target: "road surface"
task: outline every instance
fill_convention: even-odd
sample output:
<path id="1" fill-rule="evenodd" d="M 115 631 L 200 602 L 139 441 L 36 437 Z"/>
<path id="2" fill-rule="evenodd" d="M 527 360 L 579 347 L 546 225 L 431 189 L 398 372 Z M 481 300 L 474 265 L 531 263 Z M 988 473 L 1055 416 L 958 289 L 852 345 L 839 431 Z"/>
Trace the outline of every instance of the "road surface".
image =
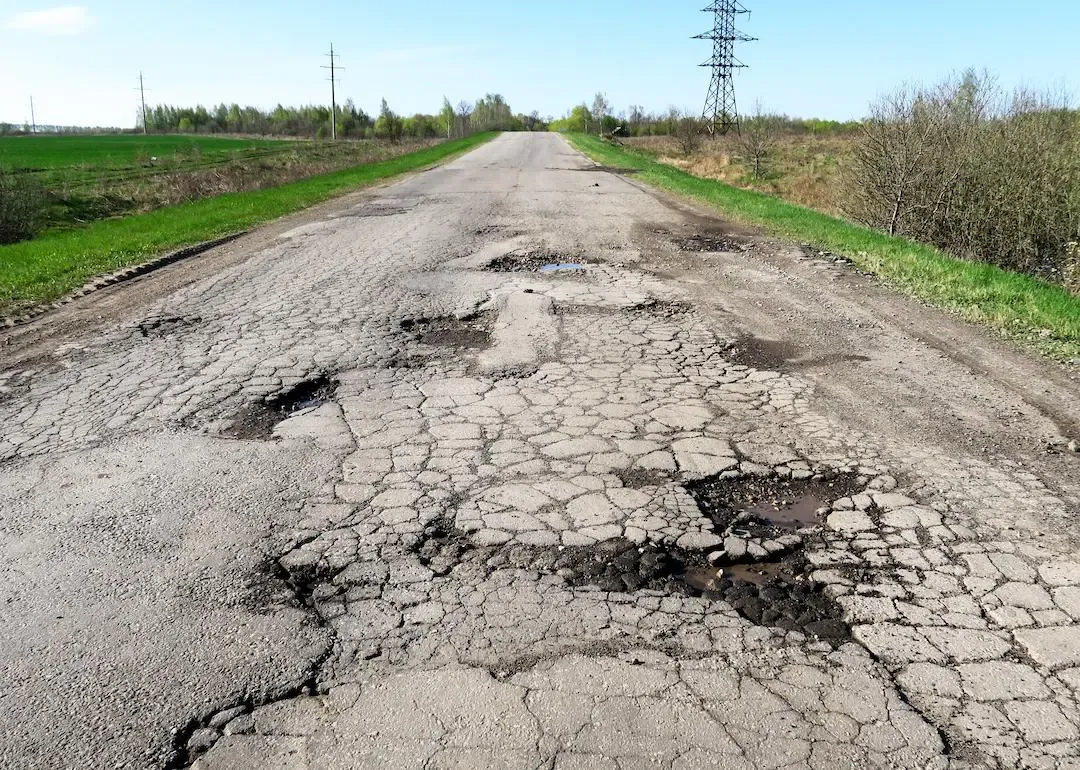
<path id="1" fill-rule="evenodd" d="M 1076 374 L 1021 353 L 984 332 L 898 296 L 831 256 L 736 229 L 586 160 L 555 134 L 508 134 L 444 167 L 292 217 L 222 249 L 89 296 L 0 338 L 0 765 L 7 767 L 391 768 L 597 768 L 1080 767 L 1080 558 L 1077 554 L 1080 458 L 1065 447 L 1078 430 Z"/>

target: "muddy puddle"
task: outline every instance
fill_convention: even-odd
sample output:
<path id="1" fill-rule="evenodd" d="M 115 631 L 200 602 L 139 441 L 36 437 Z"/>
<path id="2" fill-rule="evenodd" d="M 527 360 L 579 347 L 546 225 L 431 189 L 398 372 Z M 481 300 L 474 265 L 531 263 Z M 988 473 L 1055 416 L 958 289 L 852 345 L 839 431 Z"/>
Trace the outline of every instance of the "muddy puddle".
<path id="1" fill-rule="evenodd" d="M 300 412 L 319 407 L 332 400 L 337 385 L 329 376 L 321 375 L 300 383 L 287 391 L 264 400 L 243 407 L 229 419 L 228 424 L 219 434 L 226 438 L 253 440 L 269 440 L 273 438 L 273 429 L 279 423 Z"/>
<path id="2" fill-rule="evenodd" d="M 801 528 L 819 526 L 823 523 L 817 511 L 828 507 L 835 500 L 861 492 L 857 477 L 851 474 L 838 474 L 830 478 L 816 478 L 797 480 L 775 477 L 746 477 L 728 480 L 715 478 L 689 483 L 684 486 L 698 504 L 700 510 L 712 520 L 718 532 L 733 528 L 745 534 L 763 530 L 792 532 Z"/>
<path id="3" fill-rule="evenodd" d="M 491 346 L 491 327 L 493 320 L 491 313 L 478 313 L 462 317 L 450 316 L 406 320 L 401 323 L 402 330 L 410 334 L 416 342 L 425 345 L 466 350 L 482 350 Z"/>

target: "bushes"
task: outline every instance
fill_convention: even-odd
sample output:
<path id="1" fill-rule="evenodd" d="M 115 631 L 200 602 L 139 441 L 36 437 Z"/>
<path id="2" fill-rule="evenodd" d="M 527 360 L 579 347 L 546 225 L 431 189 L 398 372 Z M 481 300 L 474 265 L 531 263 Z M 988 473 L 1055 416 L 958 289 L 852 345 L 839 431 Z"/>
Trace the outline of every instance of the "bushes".
<path id="1" fill-rule="evenodd" d="M 0 169 L 0 244 L 9 244 L 32 238 L 37 232 L 42 223 L 48 202 L 44 191 L 37 180 L 26 174 L 18 174 Z"/>
<path id="2" fill-rule="evenodd" d="M 903 88 L 878 102 L 864 125 L 846 181 L 845 211 L 857 221 L 893 234 L 932 244 L 963 258 L 987 262 L 1065 284 L 1070 261 L 1068 244 L 1080 240 L 1080 115 L 1063 108 L 1046 95 L 1023 92 L 1006 95 L 987 77 L 969 73 L 931 88 Z"/>

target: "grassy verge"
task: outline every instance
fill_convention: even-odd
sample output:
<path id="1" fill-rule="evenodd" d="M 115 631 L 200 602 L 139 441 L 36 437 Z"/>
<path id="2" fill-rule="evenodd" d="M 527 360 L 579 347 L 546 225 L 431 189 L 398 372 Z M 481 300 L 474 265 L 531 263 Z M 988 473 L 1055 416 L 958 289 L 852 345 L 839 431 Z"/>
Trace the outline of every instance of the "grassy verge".
<path id="1" fill-rule="evenodd" d="M 990 265 L 956 259 L 928 246 L 894 237 L 757 192 L 737 189 L 720 182 L 703 179 L 656 161 L 642 153 L 618 147 L 591 136 L 570 135 L 570 142 L 595 160 L 609 166 L 638 169 L 638 178 L 649 184 L 715 207 L 721 214 L 733 220 L 757 226 L 770 234 L 811 244 L 850 257 L 858 267 L 877 276 L 910 295 L 953 312 L 966 319 L 990 326 L 1010 338 L 1019 340 L 1052 357 L 1067 361 L 1080 357 L 1080 299 L 1058 286 Z"/>
<path id="2" fill-rule="evenodd" d="M 133 265 L 162 253 L 243 230 L 399 174 L 429 167 L 475 148 L 495 136 L 489 133 L 447 142 L 392 159 L 335 172 L 265 190 L 228 194 L 125 218 L 98 222 L 79 230 L 51 234 L 26 242 L 0 247 L 0 315 L 62 296 L 85 283 L 90 277 Z"/>

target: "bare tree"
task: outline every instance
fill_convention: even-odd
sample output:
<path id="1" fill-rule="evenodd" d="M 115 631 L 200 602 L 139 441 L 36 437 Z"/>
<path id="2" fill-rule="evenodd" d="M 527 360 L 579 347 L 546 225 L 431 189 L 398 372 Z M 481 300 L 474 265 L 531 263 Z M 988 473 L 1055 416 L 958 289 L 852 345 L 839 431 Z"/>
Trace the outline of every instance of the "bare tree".
<path id="1" fill-rule="evenodd" d="M 703 127 L 700 120 L 689 113 L 685 113 L 675 108 L 670 108 L 668 118 L 671 128 L 671 132 L 684 156 L 690 156 L 697 152 L 701 147 L 703 136 Z"/>
<path id="2" fill-rule="evenodd" d="M 774 148 L 779 134 L 780 126 L 779 120 L 774 116 L 765 114 L 760 103 L 756 103 L 753 116 L 742 119 L 737 143 L 744 158 L 752 167 L 755 178 L 760 180 L 767 174 L 767 160 Z"/>
<path id="3" fill-rule="evenodd" d="M 473 108 L 471 103 L 465 100 L 461 100 L 458 104 L 456 108 L 458 127 L 458 134 L 463 137 L 468 133 L 469 127 L 469 122 Z"/>

